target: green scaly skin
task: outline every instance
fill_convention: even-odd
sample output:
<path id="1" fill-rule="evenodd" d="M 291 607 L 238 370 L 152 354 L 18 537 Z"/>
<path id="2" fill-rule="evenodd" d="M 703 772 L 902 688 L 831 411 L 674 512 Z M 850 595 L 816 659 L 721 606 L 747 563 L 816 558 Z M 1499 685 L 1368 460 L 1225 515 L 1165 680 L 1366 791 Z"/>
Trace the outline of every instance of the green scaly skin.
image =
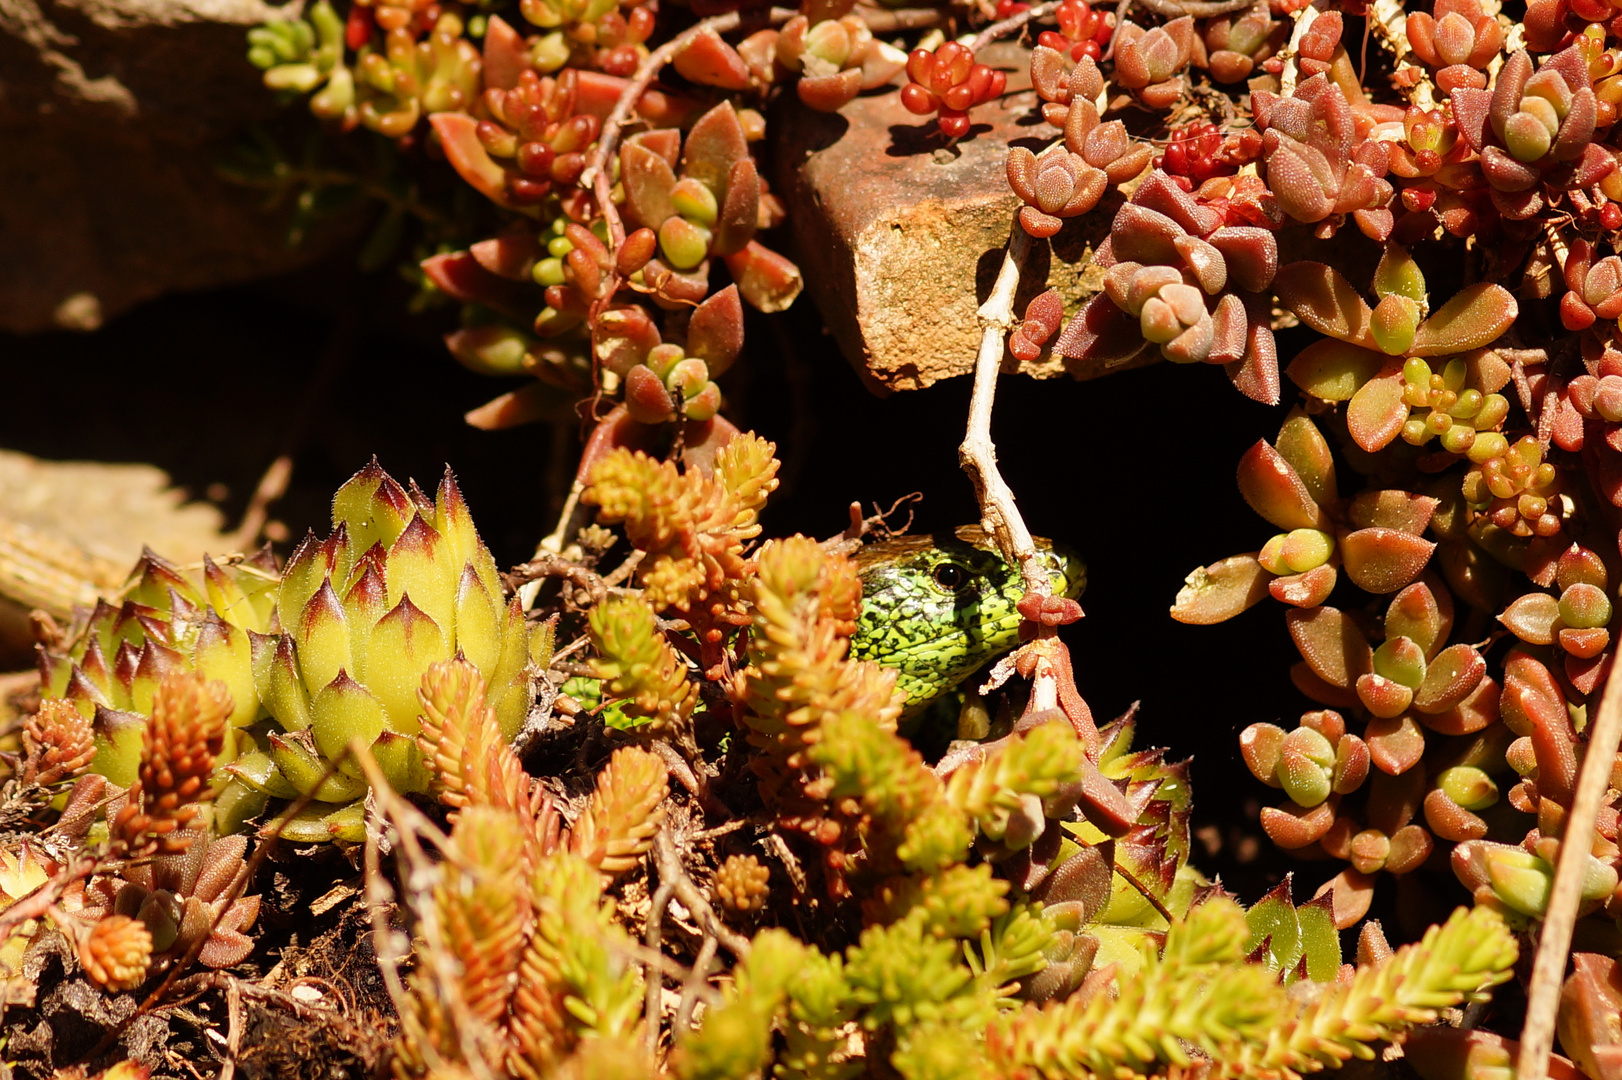
<path id="1" fill-rule="evenodd" d="M 851 644 L 851 655 L 896 669 L 898 687 L 906 696 L 905 715 L 912 715 L 955 686 L 989 660 L 1017 643 L 1020 618 L 1016 605 L 1025 592 L 1020 573 L 1004 561 L 994 542 L 977 526 L 959 528 L 954 536 L 903 536 L 868 544 L 855 556 L 863 586 L 862 610 Z M 1039 538 L 1035 541 L 1048 558 L 1055 594 L 1075 599 L 1086 586 L 1085 566 L 1074 552 Z"/>

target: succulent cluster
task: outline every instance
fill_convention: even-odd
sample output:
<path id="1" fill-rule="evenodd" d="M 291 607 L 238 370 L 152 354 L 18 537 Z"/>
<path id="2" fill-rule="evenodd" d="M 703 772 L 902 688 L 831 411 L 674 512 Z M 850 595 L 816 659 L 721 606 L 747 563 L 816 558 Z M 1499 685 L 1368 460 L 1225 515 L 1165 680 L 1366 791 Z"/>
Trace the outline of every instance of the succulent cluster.
<path id="1" fill-rule="evenodd" d="M 51 849 L 0 836 L 0 946 L 7 1001 L 30 995 L 28 949 L 61 927 L 64 966 L 110 995 L 251 955 L 262 896 L 240 827 L 282 801 L 262 840 L 363 842 L 375 944 L 398 1019 L 389 1065 L 399 1079 L 448 1076 L 1296 1076 L 1366 1056 L 1506 981 L 1549 913 L 1557 865 L 1581 870 L 1576 956 L 1561 995 L 1559 1075 L 1615 1076 L 1620 1055 L 1618 787 L 1606 789 L 1591 836 L 1567 837 L 1591 754 L 1614 648 L 1622 476 L 1621 17 L 1604 0 L 1529 0 L 1521 25 L 1487 0 L 1354 6 L 1286 0 L 1095 9 L 1081 0 L 890 13 L 840 0 L 767 10 L 595 0 L 322 3 L 250 33 L 250 60 L 318 117 L 449 164 L 494 222 L 420 261 L 428 285 L 465 305 L 450 351 L 473 370 L 528 380 L 469 416 L 479 426 L 594 419 L 567 512 L 512 601 L 449 476 L 433 499 L 369 466 L 337 493 L 330 537 L 305 539 L 282 569 L 268 553 L 183 569 L 148 555 L 126 588 L 42 648 L 43 707 L 25 726 L 7 791 L 29 815 L 55 816 Z M 1332 867 L 1320 897 L 1297 908 L 1286 885 L 1247 910 L 1190 867 L 1188 767 L 1131 747 L 1133 720 L 1095 727 L 1057 632 L 1080 608 L 1034 583 L 1016 606 L 1023 645 L 993 678 L 1031 684 L 990 719 L 965 703 L 954 746 L 931 761 L 907 735 L 919 715 L 895 672 L 852 644 L 887 613 L 864 608 L 862 522 L 836 540 L 760 539 L 760 512 L 778 481 L 774 446 L 727 421 L 720 381 L 743 354 L 744 307 L 780 312 L 801 292 L 801 271 L 764 241 L 784 215 L 757 157 L 770 95 L 795 85 L 793 109 L 851 110 L 884 93 L 950 144 L 978 135 L 973 110 L 1005 95 L 1008 77 L 976 50 L 1014 31 L 1031 37 L 1032 116 L 1051 145 L 1011 147 L 1005 173 L 1019 204 L 1009 258 L 1096 226 L 1097 291 L 984 315 L 1020 362 L 1052 352 L 1088 373 L 1143 357 L 1219 365 L 1242 394 L 1271 405 L 1299 393 L 1276 435 L 1239 459 L 1239 494 L 1265 522 L 1252 549 L 1193 572 L 1171 613 L 1187 623 L 1218 624 L 1271 596 L 1300 659 L 1287 674 L 1308 705 L 1294 723 L 1249 716 L 1239 746 L 1256 783 L 1277 791 L 1258 824 L 1275 845 Z M 1405 884 L 1441 868 L 1474 903 L 1395 950 L 1366 916 L 1386 874 Z M 1499 1076 L 1514 1047 L 1495 1031 L 1434 1027 L 1410 1039 L 1409 1063 L 1424 1077 Z M 551 774 L 531 777 L 510 743 L 522 725 Z M 1362 922 L 1356 963 L 1343 965 L 1337 932 Z M 416 953 L 407 974 L 394 912 L 411 921 Z M 612 528 L 635 550 L 611 569 Z"/>
<path id="2" fill-rule="evenodd" d="M 361 838 L 365 774 L 348 752 L 354 739 L 370 749 L 397 790 L 423 791 L 428 778 L 413 738 L 418 728 L 418 684 L 429 665 L 460 654 L 489 677 L 505 734 L 514 735 L 529 710 L 530 633 L 521 610 L 507 602 L 492 558 L 477 534 L 453 477 L 447 471 L 436 500 L 394 481 L 374 460 L 339 490 L 334 500 L 333 533 L 323 541 L 308 535 L 279 573 L 268 552 L 223 568 L 205 559 L 201 584 L 150 552 L 138 565 L 118 607 L 102 601 L 66 649 L 41 648 L 40 663 L 47 694 L 69 703 L 94 726 L 97 750 L 89 767 L 119 789 L 141 784 L 143 740 L 164 677 L 194 673 L 225 694 L 226 722 L 209 757 L 223 787 L 214 826 L 232 832 L 273 798 L 307 802 L 296 818 L 280 824 L 281 835 L 303 841 Z"/>

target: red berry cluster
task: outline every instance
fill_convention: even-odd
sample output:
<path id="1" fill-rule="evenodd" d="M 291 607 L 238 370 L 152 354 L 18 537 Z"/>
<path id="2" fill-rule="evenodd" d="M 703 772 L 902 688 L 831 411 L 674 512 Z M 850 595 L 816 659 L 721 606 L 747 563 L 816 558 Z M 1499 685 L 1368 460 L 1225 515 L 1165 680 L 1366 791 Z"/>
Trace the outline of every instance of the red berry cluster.
<path id="1" fill-rule="evenodd" d="M 1054 12 L 1060 27 L 1059 31 L 1045 31 L 1039 35 L 1038 43 L 1068 55 L 1072 61 L 1079 61 L 1083 55 L 1090 56 L 1095 62 L 1101 59 L 1113 33 L 1113 28 L 1108 13 L 1096 11 L 1084 0 L 1064 0 Z"/>
<path id="2" fill-rule="evenodd" d="M 997 0 L 994 10 L 994 18 L 999 21 L 1021 14 L 1030 8 L 1030 4 L 1021 0 Z"/>
<path id="3" fill-rule="evenodd" d="M 1238 137 L 1224 133 L 1211 123 L 1195 123 L 1173 130 L 1161 159 L 1157 164 L 1186 190 L 1198 187 L 1214 177 L 1235 175 L 1240 167 L 1259 156 L 1261 149 L 1261 139 L 1252 132 L 1244 132 Z"/>
<path id="4" fill-rule="evenodd" d="M 974 61 L 974 54 L 964 45 L 949 40 L 933 52 L 925 49 L 914 50 L 908 59 L 907 70 L 911 82 L 901 90 L 901 104 L 917 116 L 938 113 L 937 123 L 942 133 L 953 140 L 967 135 L 970 125 L 967 115 L 969 109 L 1001 95 L 1006 86 L 1006 74 Z"/>

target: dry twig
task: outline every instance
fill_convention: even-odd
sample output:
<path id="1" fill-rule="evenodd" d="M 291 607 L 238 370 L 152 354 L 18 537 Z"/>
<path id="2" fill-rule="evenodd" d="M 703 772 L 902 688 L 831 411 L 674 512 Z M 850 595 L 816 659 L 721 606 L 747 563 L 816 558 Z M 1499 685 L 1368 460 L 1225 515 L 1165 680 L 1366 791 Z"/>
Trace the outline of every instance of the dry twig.
<path id="1" fill-rule="evenodd" d="M 1557 1012 L 1581 895 L 1581 891 L 1600 805 L 1609 784 L 1622 735 L 1622 682 L 1613 671 L 1608 677 L 1586 749 L 1571 810 L 1567 816 L 1553 885 L 1539 937 L 1529 990 L 1526 1018 L 1522 1033 L 1516 1075 L 1523 1077 L 1545 1076 L 1553 1042 Z"/>

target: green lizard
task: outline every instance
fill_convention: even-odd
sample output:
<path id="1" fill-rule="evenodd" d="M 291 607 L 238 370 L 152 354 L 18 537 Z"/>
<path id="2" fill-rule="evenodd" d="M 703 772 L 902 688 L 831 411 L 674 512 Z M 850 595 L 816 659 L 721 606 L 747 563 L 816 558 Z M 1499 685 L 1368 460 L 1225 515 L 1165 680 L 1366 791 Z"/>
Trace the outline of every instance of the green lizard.
<path id="1" fill-rule="evenodd" d="M 867 544 L 855 557 L 863 584 L 862 610 L 851 644 L 851 655 L 898 670 L 898 687 L 906 696 L 906 714 L 911 715 L 951 689 L 987 661 L 1017 643 L 1020 618 L 1016 605 L 1025 592 L 1019 571 L 1005 563 L 994 542 L 977 526 L 964 526 L 954 536 L 904 536 Z M 1086 585 L 1085 566 L 1074 552 L 1045 540 L 1036 539 L 1049 561 L 1055 595 L 1076 598 Z"/>
<path id="2" fill-rule="evenodd" d="M 904 716 L 914 716 L 989 660 L 1017 643 L 1020 618 L 1016 606 L 1025 591 L 1019 571 L 1005 563 L 994 542 L 977 526 L 963 526 L 952 536 L 930 535 L 902 536 L 866 544 L 855 556 L 863 587 L 862 609 L 851 643 L 851 655 L 898 670 L 897 686 L 906 698 Z M 1085 566 L 1074 552 L 1038 537 L 1037 543 L 1049 560 L 1055 595 L 1077 598 L 1086 585 Z M 597 681 L 578 676 L 566 682 L 563 690 L 593 708 L 601 698 Z M 630 726 L 612 722 L 618 707 L 610 705 L 610 726 Z"/>

